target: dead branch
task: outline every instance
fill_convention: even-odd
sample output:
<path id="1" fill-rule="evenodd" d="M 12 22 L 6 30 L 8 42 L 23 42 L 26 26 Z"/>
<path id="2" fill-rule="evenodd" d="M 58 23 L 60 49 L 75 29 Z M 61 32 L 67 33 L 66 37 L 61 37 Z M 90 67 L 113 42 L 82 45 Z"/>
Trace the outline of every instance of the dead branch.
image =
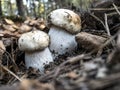
<path id="1" fill-rule="evenodd" d="M 117 6 L 113 3 L 113 5 L 117 13 L 120 15 L 120 11 L 119 11 Z"/>
<path id="2" fill-rule="evenodd" d="M 90 10 L 95 11 L 111 11 L 116 9 L 114 8 L 89 8 Z M 117 8 L 120 9 L 120 7 Z"/>
<path id="3" fill-rule="evenodd" d="M 0 65 L 3 69 L 7 71 L 13 76 L 21 82 L 22 80 L 20 78 L 7 68 L 1 64 Z"/>
<path id="4" fill-rule="evenodd" d="M 108 35 L 111 36 L 108 24 L 107 19 L 107 14 L 106 13 L 104 14 L 105 18 L 105 27 L 107 28 L 105 28 Z"/>
<path id="5" fill-rule="evenodd" d="M 90 14 L 90 15 L 102 24 L 104 28 L 106 28 L 104 22 L 96 16 L 94 14 Z"/>
<path id="6" fill-rule="evenodd" d="M 88 83 L 88 87 L 92 90 L 99 90 L 97 89 L 101 90 L 105 89 L 107 87 L 117 84 L 119 81 L 120 83 L 120 73 L 116 73 L 116 74 L 109 75 L 106 77 L 101 79 L 91 80 L 86 83 Z"/>

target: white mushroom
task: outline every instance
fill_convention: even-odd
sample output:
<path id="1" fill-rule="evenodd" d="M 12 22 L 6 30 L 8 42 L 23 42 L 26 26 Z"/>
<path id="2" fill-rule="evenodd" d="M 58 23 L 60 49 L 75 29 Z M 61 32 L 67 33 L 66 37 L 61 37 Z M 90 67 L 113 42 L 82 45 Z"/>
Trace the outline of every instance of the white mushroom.
<path id="1" fill-rule="evenodd" d="M 66 9 L 59 9 L 52 11 L 48 16 L 48 24 L 50 24 L 50 27 L 51 25 L 48 35 L 49 33 L 51 41 L 50 44 L 50 49 L 53 53 L 54 58 L 58 56 L 59 55 L 67 53 L 65 52 L 69 53 L 75 50 L 77 46 L 77 44 L 75 40 L 75 35 L 73 35 L 79 32 L 80 32 L 81 28 L 81 20 L 79 16 L 77 14 L 70 10 Z"/>
<path id="2" fill-rule="evenodd" d="M 20 50 L 25 51 L 25 63 L 27 68 L 32 67 L 38 69 L 42 72 L 44 71 L 44 68 L 45 64 L 50 64 L 48 63 L 53 61 L 53 59 L 51 53 L 49 50 L 48 46 L 49 44 L 49 36 L 45 33 L 43 31 L 39 31 L 35 30 L 36 31 L 32 31 L 27 33 L 22 34 L 22 35 L 19 39 L 18 43 L 19 47 Z"/>

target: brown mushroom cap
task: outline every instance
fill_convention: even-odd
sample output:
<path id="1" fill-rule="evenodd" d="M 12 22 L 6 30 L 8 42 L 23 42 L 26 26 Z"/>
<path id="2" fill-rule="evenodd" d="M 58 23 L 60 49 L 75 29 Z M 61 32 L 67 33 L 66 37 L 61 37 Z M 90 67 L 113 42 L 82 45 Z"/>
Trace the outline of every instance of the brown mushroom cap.
<path id="1" fill-rule="evenodd" d="M 81 28 L 81 20 L 79 16 L 77 14 L 70 10 L 66 9 L 59 9 L 52 11 L 48 16 L 48 23 L 52 25 L 56 25 L 55 26 L 63 28 L 70 33 L 73 34 L 80 32 Z"/>

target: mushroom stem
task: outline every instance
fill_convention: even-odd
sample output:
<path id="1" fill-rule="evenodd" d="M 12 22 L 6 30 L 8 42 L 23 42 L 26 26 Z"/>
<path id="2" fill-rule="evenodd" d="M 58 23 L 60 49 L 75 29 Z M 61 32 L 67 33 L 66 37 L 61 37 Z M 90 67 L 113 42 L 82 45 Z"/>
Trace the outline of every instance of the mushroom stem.
<path id="1" fill-rule="evenodd" d="M 75 40 L 75 35 L 73 35 L 69 33 L 63 29 L 58 27 L 52 26 L 50 29 L 49 33 L 48 33 L 50 37 L 51 40 L 50 45 L 51 46 L 49 46 L 51 51 L 53 54 L 53 58 L 55 58 L 59 55 L 65 54 L 67 51 L 67 53 L 71 53 L 71 51 L 74 51 L 76 49 L 77 45 L 76 41 Z"/>
<path id="2" fill-rule="evenodd" d="M 43 73 L 44 71 L 44 67 L 46 64 L 50 64 L 48 63 L 53 61 L 53 59 L 51 53 L 48 48 L 49 47 L 46 48 L 42 51 L 36 51 L 31 53 L 30 51 L 30 53 L 26 52 L 25 53 L 25 60 L 26 66 L 27 68 L 32 67 L 38 69 L 39 69 L 39 71 Z"/>

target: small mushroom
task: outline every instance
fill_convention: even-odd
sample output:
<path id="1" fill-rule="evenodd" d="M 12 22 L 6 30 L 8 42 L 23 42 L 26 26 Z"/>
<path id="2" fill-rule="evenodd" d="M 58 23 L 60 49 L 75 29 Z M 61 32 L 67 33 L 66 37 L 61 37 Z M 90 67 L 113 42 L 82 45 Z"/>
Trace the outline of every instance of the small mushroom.
<path id="1" fill-rule="evenodd" d="M 20 50 L 25 51 L 25 63 L 27 68 L 32 67 L 38 69 L 39 69 L 40 72 L 43 72 L 44 71 L 44 67 L 47 63 L 48 64 L 53 61 L 53 59 L 50 51 L 48 47 L 49 43 L 49 37 L 46 33 L 42 31 L 35 30 L 27 33 L 22 34 L 18 41 L 18 45 Z"/>
<path id="2" fill-rule="evenodd" d="M 50 44 L 50 49 L 53 53 L 54 58 L 58 56 L 59 55 L 65 54 L 66 52 L 69 53 L 73 51 L 74 51 L 77 46 L 77 44 L 75 40 L 75 34 L 79 32 L 80 32 L 81 28 L 81 20 L 79 16 L 77 14 L 70 10 L 66 9 L 59 9 L 52 11 L 48 16 L 48 24 L 50 25 L 50 29 L 48 35 L 49 33 L 51 41 Z"/>

